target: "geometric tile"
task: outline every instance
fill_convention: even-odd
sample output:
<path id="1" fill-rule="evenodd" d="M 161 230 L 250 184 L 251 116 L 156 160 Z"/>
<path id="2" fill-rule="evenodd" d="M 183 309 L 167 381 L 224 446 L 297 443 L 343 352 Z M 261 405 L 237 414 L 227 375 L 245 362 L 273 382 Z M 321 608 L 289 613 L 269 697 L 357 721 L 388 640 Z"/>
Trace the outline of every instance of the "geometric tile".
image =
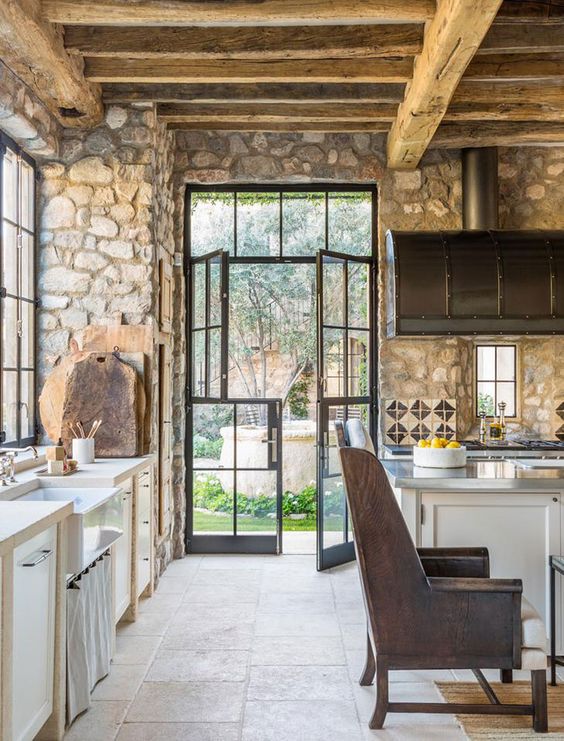
<path id="1" fill-rule="evenodd" d="M 421 423 L 410 429 L 410 435 L 415 443 L 422 439 L 426 439 L 431 436 L 432 433 L 431 426 L 424 423 Z"/>
<path id="2" fill-rule="evenodd" d="M 401 444 L 405 439 L 408 435 L 408 431 L 406 427 L 400 423 L 396 423 L 391 425 L 386 429 L 386 433 L 387 437 L 391 440 L 393 444 Z"/>
<path id="3" fill-rule="evenodd" d="M 410 401 L 410 406 L 409 411 L 415 418 L 419 420 L 423 420 L 431 416 L 432 410 L 431 406 L 432 404 L 431 400 L 416 399 Z"/>
<path id="4" fill-rule="evenodd" d="M 386 403 L 386 415 L 396 420 L 402 419 L 403 416 L 407 413 L 408 409 L 407 404 L 401 401 L 397 400 L 392 400 Z"/>
<path id="5" fill-rule="evenodd" d="M 558 440 L 563 441 L 564 441 L 564 425 L 561 425 L 556 431 L 555 435 Z"/>
<path id="6" fill-rule="evenodd" d="M 450 420 L 456 412 L 456 405 L 454 400 L 444 400 L 435 400 L 433 403 L 433 411 L 435 415 L 446 421 Z"/>
<path id="7" fill-rule="evenodd" d="M 446 438 L 448 440 L 454 439 L 456 436 L 456 428 L 448 424 L 442 422 L 437 426 L 435 427 L 434 434 L 440 437 Z"/>
<path id="8" fill-rule="evenodd" d="M 564 402 L 563 402 L 561 403 L 560 403 L 556 410 L 556 414 L 562 419 L 564 420 Z"/>

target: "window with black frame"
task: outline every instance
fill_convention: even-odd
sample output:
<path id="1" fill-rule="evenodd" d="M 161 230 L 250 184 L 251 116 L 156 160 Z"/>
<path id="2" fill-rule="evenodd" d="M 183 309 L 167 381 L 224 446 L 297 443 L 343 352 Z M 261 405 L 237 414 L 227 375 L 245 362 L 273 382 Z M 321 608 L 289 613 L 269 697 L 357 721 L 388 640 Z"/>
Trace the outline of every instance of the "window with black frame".
<path id="1" fill-rule="evenodd" d="M 6 137 L 0 136 L 0 183 L 1 193 L 0 204 L 1 238 L 0 261 L 1 282 L 0 320 L 2 327 L 0 350 L 0 388 L 1 408 L 0 435 L 2 444 L 18 446 L 34 442 L 36 434 L 35 409 L 35 312 L 36 308 L 35 289 L 35 165 L 32 159 Z"/>

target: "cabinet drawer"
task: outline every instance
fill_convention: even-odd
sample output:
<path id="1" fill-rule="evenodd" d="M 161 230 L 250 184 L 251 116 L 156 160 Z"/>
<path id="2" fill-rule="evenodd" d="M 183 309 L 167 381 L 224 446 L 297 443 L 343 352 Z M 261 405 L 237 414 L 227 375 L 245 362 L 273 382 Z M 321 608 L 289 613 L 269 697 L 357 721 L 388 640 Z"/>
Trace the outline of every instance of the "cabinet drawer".
<path id="1" fill-rule="evenodd" d="M 131 603 L 131 532 L 132 501 L 131 492 L 122 494 L 123 510 L 123 534 L 114 545 L 112 554 L 114 585 L 114 618 L 117 623 Z"/>
<path id="2" fill-rule="evenodd" d="M 138 519 L 137 530 L 137 594 L 140 595 L 150 582 L 151 559 L 151 529 L 149 515 L 148 513 Z"/>
<path id="3" fill-rule="evenodd" d="M 54 639 L 56 590 L 57 530 L 55 525 L 14 549 L 14 595 L 13 617 L 14 623 L 13 649 L 13 741 L 33 739 L 50 715 L 53 707 Z"/>

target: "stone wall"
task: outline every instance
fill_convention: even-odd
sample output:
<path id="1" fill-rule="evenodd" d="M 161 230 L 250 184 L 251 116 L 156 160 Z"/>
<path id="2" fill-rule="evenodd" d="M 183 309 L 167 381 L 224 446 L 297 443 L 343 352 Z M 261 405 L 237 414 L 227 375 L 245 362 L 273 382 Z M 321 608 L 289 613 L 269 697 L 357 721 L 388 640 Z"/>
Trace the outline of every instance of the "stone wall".
<path id="1" fill-rule="evenodd" d="M 41 164 L 40 202 L 39 273 L 40 298 L 38 351 L 40 388 L 46 374 L 67 351 L 71 337 L 81 342 L 81 333 L 86 326 L 112 322 L 121 317 L 125 324 L 149 324 L 153 328 L 154 346 L 149 379 L 152 427 L 150 434 L 151 451 L 157 450 L 158 438 L 156 407 L 158 400 L 157 341 L 170 342 L 170 338 L 158 336 L 159 259 L 173 251 L 172 226 L 172 155 L 173 135 L 157 122 L 153 106 L 134 105 L 129 107 L 109 106 L 103 124 L 91 131 L 63 130 L 58 157 Z M 158 539 L 156 570 L 159 574 L 171 557 L 170 531 Z"/>

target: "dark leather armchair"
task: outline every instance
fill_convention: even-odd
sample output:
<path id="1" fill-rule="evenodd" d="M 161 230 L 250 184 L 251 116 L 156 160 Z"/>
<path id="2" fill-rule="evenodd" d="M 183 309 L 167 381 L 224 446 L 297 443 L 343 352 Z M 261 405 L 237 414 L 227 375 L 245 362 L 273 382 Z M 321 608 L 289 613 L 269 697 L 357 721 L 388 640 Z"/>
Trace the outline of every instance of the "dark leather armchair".
<path id="1" fill-rule="evenodd" d="M 363 449 L 341 446 L 339 451 L 349 509 L 355 535 L 355 545 L 368 621 L 368 657 L 360 684 L 370 684 L 376 674 L 377 691 L 376 706 L 369 725 L 373 729 L 382 728 L 387 712 L 415 712 L 509 714 L 532 715 L 534 731 L 547 732 L 546 671 L 546 653 L 543 647 L 545 638 L 526 627 L 527 612 L 522 613 L 522 584 L 520 579 L 490 579 L 487 549 L 416 549 L 383 468 L 374 455 Z M 473 669 L 491 704 L 413 703 L 397 703 L 388 701 L 388 671 L 405 669 Z M 530 705 L 501 704 L 482 672 L 483 668 L 494 668 L 507 672 L 520 668 L 531 669 L 532 701 Z"/>

